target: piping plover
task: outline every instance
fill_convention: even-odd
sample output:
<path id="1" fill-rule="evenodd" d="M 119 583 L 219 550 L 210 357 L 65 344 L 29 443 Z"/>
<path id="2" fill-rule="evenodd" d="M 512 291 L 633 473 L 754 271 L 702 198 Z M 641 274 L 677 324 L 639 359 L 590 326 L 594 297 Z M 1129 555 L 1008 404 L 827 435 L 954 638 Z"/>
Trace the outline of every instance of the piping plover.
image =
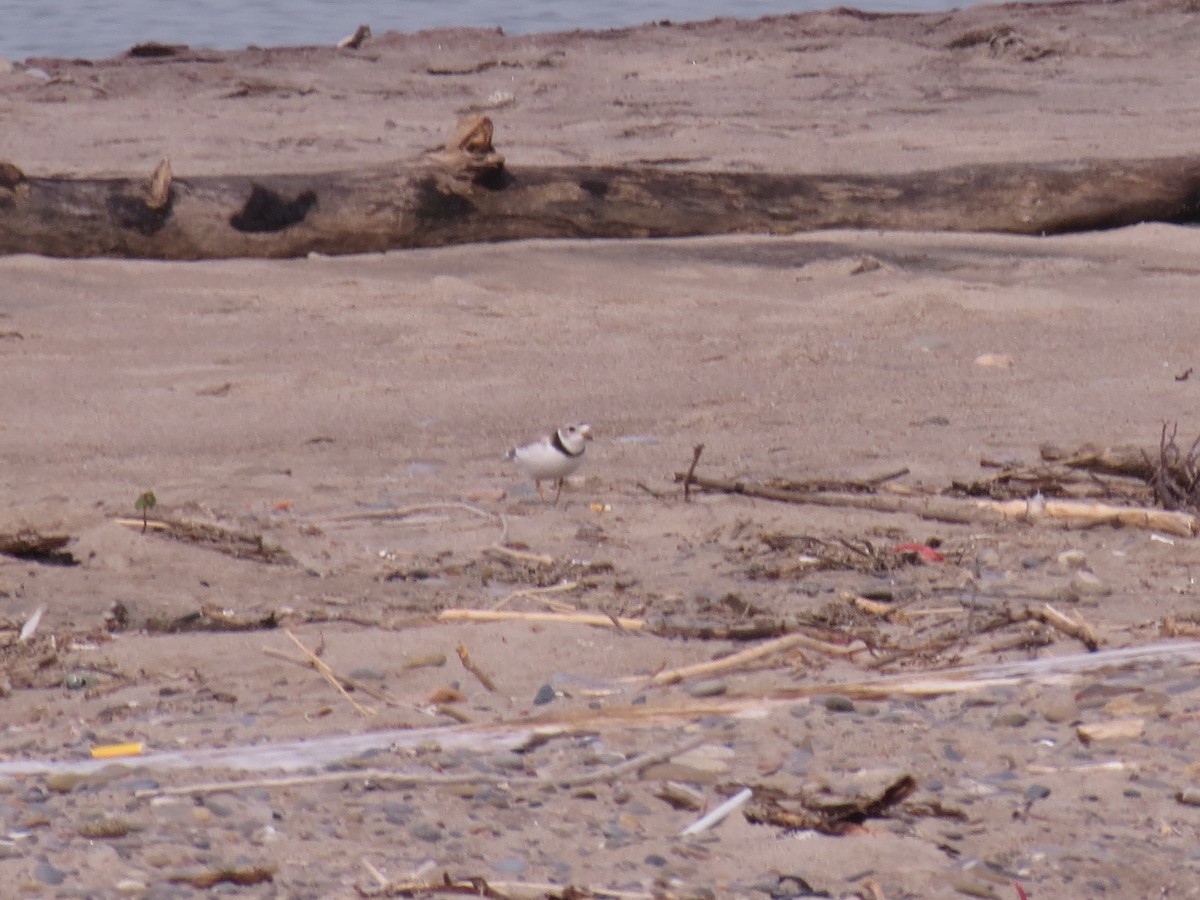
<path id="1" fill-rule="evenodd" d="M 554 503 L 557 504 L 565 479 L 582 464 L 587 443 L 593 439 L 591 427 L 587 423 L 563 426 L 552 434 L 531 443 L 508 450 L 504 458 L 511 460 L 534 481 L 540 500 L 546 501 L 540 483 L 545 480 L 554 480 L 557 488 Z"/>

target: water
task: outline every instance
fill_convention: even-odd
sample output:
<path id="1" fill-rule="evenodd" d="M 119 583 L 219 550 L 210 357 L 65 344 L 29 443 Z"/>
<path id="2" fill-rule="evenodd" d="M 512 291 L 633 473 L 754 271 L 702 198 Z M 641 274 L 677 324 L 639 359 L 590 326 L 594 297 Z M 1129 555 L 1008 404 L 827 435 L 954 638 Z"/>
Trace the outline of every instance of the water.
<path id="1" fill-rule="evenodd" d="M 502 27 L 507 34 L 620 27 L 667 19 L 678 22 L 729 16 L 747 18 L 839 6 L 837 0 L 557 0 L 461 0 L 272 0 L 256 3 L 234 0 L 69 0 L 48 3 L 35 0 L 0 0 L 0 59 L 21 60 L 34 56 L 101 58 L 120 53 L 135 44 L 152 40 L 210 49 L 236 49 L 252 44 L 263 46 L 333 44 L 365 22 L 377 35 L 389 30 L 409 32 L 438 27 Z M 845 0 L 845 4 L 872 11 L 931 11 L 967 4 L 950 0 Z"/>

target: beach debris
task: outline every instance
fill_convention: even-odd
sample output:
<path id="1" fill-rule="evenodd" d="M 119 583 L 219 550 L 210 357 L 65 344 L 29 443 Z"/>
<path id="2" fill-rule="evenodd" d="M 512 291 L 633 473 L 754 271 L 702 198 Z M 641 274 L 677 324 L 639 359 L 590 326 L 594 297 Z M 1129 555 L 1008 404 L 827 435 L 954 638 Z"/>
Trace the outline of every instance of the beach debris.
<path id="1" fill-rule="evenodd" d="M 32 638 L 38 628 L 42 618 L 46 610 L 45 604 L 38 606 L 35 610 L 26 620 L 22 626 L 17 639 L 19 643 L 23 643 Z"/>
<path id="2" fill-rule="evenodd" d="M 787 792 L 777 788 L 758 786 L 753 787 L 753 802 L 744 813 L 746 820 L 754 824 L 769 824 L 789 830 L 811 830 L 830 835 L 844 835 L 853 831 L 868 819 L 883 816 L 893 807 L 911 796 L 917 789 L 917 782 L 911 775 L 902 774 L 877 793 L 848 799 L 820 796 L 804 791 Z"/>
<path id="3" fill-rule="evenodd" d="M 153 172 L 146 186 L 146 205 L 150 210 L 159 211 L 167 208 L 171 200 L 171 188 L 173 178 L 171 164 L 169 158 L 164 157 Z"/>
<path id="4" fill-rule="evenodd" d="M 118 518 L 114 521 L 120 525 L 145 530 L 149 533 L 212 550 L 239 559 L 250 560 L 271 565 L 296 565 L 295 559 L 284 548 L 267 543 L 262 534 L 226 527 L 216 523 L 167 519 L 155 520 L 147 518 L 143 519 Z M 146 492 L 138 500 L 148 502 L 152 492 Z M 150 508 L 143 505 L 142 510 Z"/>
<path id="5" fill-rule="evenodd" d="M 16 532 L 0 533 L 0 554 L 17 559 L 53 566 L 75 566 L 79 563 L 72 554 L 63 548 L 74 539 L 70 534 L 44 534 L 32 528 L 24 528 Z"/>
<path id="6" fill-rule="evenodd" d="M 1081 742 L 1088 744 L 1101 741 L 1122 740 L 1140 737 L 1145 729 L 1145 719 L 1137 717 L 1130 717 L 1096 723 L 1082 724 L 1077 727 L 1076 732 Z"/>
<path id="7" fill-rule="evenodd" d="M 496 692 L 497 688 L 494 682 L 474 661 L 471 657 L 468 649 L 465 644 L 460 643 L 456 648 L 456 652 L 464 668 L 473 675 L 488 692 Z"/>
<path id="8" fill-rule="evenodd" d="M 364 43 L 364 42 L 372 37 L 372 32 L 370 26 L 362 23 L 352 34 L 345 37 L 338 41 L 336 46 L 340 49 L 359 49 Z"/>
<path id="9" fill-rule="evenodd" d="M 90 754 L 93 759 L 112 759 L 143 755 L 144 747 L 143 742 L 128 742 L 117 744 L 102 745 L 91 747 Z"/>
<path id="10" fill-rule="evenodd" d="M 754 795 L 754 791 L 748 787 L 742 789 L 724 802 L 680 831 L 682 837 L 692 836 L 703 833 L 722 821 L 732 813 L 748 803 Z"/>

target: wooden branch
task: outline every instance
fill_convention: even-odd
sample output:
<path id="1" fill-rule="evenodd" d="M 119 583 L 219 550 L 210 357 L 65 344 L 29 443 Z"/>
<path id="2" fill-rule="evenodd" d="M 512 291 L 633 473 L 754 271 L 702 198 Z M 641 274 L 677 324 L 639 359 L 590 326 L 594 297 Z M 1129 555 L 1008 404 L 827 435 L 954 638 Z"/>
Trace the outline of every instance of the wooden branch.
<path id="1" fill-rule="evenodd" d="M 1158 452 L 1156 448 L 1152 453 L 1149 448 L 1130 445 L 1122 445 L 1107 447 L 1088 444 L 1072 449 L 1046 444 L 1039 449 L 1043 460 L 1072 468 L 1088 470 L 1096 473 L 1129 477 L 1148 482 L 1153 478 Z"/>
<path id="2" fill-rule="evenodd" d="M 523 621 L 540 624 L 554 623 L 563 624 L 576 624 L 614 628 L 625 631 L 640 631 L 646 626 L 644 620 L 610 616 L 596 613 L 571 613 L 523 612 L 499 610 L 447 609 L 437 614 L 436 621 L 473 621 L 478 622 Z"/>
<path id="3" fill-rule="evenodd" d="M 359 703 L 350 695 L 343 683 L 342 679 L 334 672 L 332 668 L 307 647 L 288 629 L 284 629 L 284 633 L 306 657 L 310 665 L 320 673 L 324 679 L 344 697 L 361 716 L 375 716 L 377 711 L 372 708 Z"/>
<path id="4" fill-rule="evenodd" d="M 1188 222 L 1197 220 L 1194 199 L 1200 192 L 1200 157 L 977 165 L 901 174 L 861 175 L 683 171 L 631 166 L 508 167 L 491 146 L 491 122 L 482 116 L 464 121 L 443 153 L 384 167 L 310 174 L 183 176 L 162 167 L 148 188 L 145 177 L 113 178 L 34 177 L 0 161 L 0 254 L 31 253 L 61 257 L 118 256 L 155 259 L 284 258 L 316 253 L 341 254 L 535 238 L 646 238 L 742 233 L 788 234 L 832 228 L 1047 234 L 1118 227 L 1145 221 Z"/>
<path id="5" fill-rule="evenodd" d="M 719 659 L 678 668 L 661 671 L 649 679 L 648 683 L 652 685 L 673 685 L 690 678 L 712 675 L 719 672 L 727 672 L 747 666 L 769 657 L 797 647 L 819 651 L 830 655 L 848 657 L 865 649 L 861 643 L 843 646 L 823 642 L 801 633 L 791 633 Z M 644 680 L 639 676 L 628 676 L 624 681 L 635 682 Z"/>
<path id="6" fill-rule="evenodd" d="M 1124 507 L 1080 501 L 1035 499 L 1006 501 L 968 500 L 938 496 L 903 496 L 899 495 L 810 493 L 777 489 L 754 482 L 711 478 L 693 474 L 675 473 L 676 483 L 687 477 L 690 484 L 701 488 L 777 501 L 833 507 L 846 507 L 892 513 L 908 513 L 925 519 L 962 524 L 1002 521 L 1052 522 L 1071 527 L 1090 527 L 1106 524 L 1136 527 L 1187 537 L 1195 536 L 1200 530 L 1200 520 L 1193 514 L 1142 507 Z"/>

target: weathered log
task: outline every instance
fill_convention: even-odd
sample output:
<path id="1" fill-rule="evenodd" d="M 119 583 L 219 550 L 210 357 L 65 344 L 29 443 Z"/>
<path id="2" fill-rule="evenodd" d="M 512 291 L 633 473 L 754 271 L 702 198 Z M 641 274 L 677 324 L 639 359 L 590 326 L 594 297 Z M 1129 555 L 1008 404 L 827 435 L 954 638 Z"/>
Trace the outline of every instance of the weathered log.
<path id="1" fill-rule="evenodd" d="M 1143 221 L 1190 222 L 1200 220 L 1200 158 L 981 165 L 887 175 L 777 174 L 684 171 L 614 166 L 509 167 L 490 149 L 490 121 L 476 120 L 442 155 L 388 168 L 298 175 L 172 177 L 166 169 L 166 200 L 139 178 L 28 177 L 11 164 L 0 163 L 0 254 L 31 253 L 62 257 L 117 256 L 160 259 L 302 256 L 309 253 L 342 254 L 533 238 L 608 238 L 675 237 L 736 233 L 788 234 L 827 228 L 854 228 L 1047 234 L 1118 227 Z"/>

